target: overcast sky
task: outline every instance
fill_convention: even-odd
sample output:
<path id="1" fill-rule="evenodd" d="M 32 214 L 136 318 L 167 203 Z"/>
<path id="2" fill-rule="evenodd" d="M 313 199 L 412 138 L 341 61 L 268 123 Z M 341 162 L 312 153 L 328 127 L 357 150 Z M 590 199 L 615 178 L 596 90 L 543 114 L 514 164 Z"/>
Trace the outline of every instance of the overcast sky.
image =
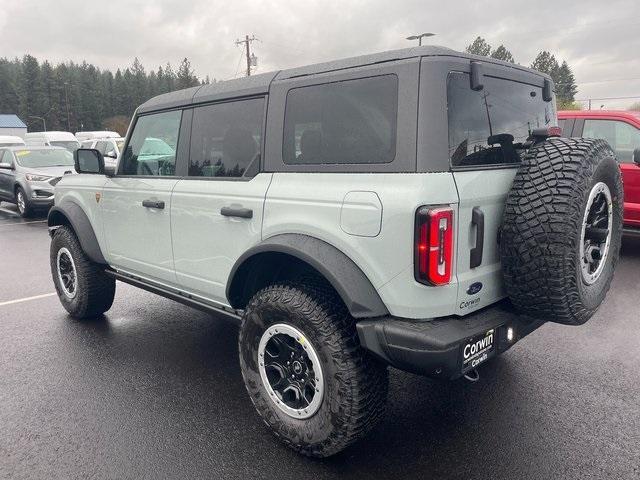
<path id="1" fill-rule="evenodd" d="M 86 60 L 100 67 L 113 69 L 130 65 L 136 55 L 148 70 L 169 62 L 176 66 L 182 58 L 188 57 L 198 76 L 225 80 L 243 74 L 242 51 L 234 42 L 245 34 L 253 34 L 262 41 L 252 45 L 259 60 L 259 72 L 409 46 L 406 35 L 428 31 L 438 34 L 429 42 L 462 50 L 479 34 L 495 46 L 502 43 L 510 49 L 518 63 L 529 65 L 539 50 L 546 49 L 572 65 L 579 87 L 578 98 L 640 95 L 640 0 L 525 1 L 521 0 L 456 1 L 406 0 L 354 0 L 316 1 L 294 0 L 249 1 L 192 0 L 0 0 L 0 56 L 15 57 L 28 53 L 54 62 Z M 608 108 L 625 107 L 634 100 L 612 101 L 594 100 L 594 109 L 604 103 Z"/>

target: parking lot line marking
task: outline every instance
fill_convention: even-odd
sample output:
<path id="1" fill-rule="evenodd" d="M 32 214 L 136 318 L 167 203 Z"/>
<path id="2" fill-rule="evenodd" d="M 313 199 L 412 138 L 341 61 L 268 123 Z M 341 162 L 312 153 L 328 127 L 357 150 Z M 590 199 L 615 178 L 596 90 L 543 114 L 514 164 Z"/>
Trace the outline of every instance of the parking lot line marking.
<path id="1" fill-rule="evenodd" d="M 57 295 L 54 291 L 53 293 L 49 293 L 45 294 L 22 298 L 20 299 L 11 300 L 3 302 L 0 302 L 0 307 L 13 304 L 35 300 L 53 296 Z"/>
<path id="2" fill-rule="evenodd" d="M 0 227 L 7 226 L 11 226 L 22 225 L 38 223 L 44 223 L 48 221 L 46 220 L 39 220 L 37 221 L 33 221 L 14 223 L 6 223 L 0 224 Z"/>

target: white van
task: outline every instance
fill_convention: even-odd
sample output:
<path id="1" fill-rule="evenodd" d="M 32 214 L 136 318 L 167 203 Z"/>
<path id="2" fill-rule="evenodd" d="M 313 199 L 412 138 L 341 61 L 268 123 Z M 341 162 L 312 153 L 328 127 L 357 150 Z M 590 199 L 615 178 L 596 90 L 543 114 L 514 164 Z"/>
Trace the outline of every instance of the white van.
<path id="1" fill-rule="evenodd" d="M 26 144 L 24 141 L 21 137 L 17 136 L 5 135 L 0 135 L 0 147 L 18 146 L 22 146 Z"/>
<path id="2" fill-rule="evenodd" d="M 122 136 L 118 133 L 113 131 L 84 131 L 80 132 L 76 132 L 75 135 L 76 139 L 80 142 L 87 140 L 95 139 L 114 138 L 119 138 Z"/>
<path id="3" fill-rule="evenodd" d="M 60 131 L 49 131 L 45 132 L 34 132 L 25 134 L 25 145 L 56 146 L 63 147 L 72 152 L 80 148 L 80 143 L 72 133 Z"/>

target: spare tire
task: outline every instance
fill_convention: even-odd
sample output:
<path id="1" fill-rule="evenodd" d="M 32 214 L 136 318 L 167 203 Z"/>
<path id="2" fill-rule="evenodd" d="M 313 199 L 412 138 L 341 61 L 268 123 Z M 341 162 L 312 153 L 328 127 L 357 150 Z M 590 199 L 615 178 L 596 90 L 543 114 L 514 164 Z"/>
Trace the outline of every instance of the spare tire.
<path id="1" fill-rule="evenodd" d="M 542 319 L 568 325 L 580 325 L 590 319 L 604 299 L 609 288 L 618 259 L 622 233 L 623 189 L 620 171 L 612 148 L 603 140 L 554 138 L 532 146 L 524 156 L 507 199 L 500 238 L 500 252 L 506 291 L 512 303 L 524 313 Z"/>

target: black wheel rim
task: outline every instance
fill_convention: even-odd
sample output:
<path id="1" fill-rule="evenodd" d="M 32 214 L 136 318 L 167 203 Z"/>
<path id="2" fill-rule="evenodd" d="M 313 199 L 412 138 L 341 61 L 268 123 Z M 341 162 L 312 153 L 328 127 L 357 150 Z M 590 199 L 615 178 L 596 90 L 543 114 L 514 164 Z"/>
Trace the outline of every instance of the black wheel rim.
<path id="1" fill-rule="evenodd" d="M 273 326 L 266 330 L 261 339 L 258 351 L 260 371 L 263 383 L 272 400 L 280 410 L 295 418 L 307 418 L 316 413 L 320 406 L 324 391 L 322 370 L 315 350 L 303 334 L 293 327 L 283 324 Z"/>
<path id="2" fill-rule="evenodd" d="M 611 193 L 607 185 L 600 181 L 592 189 L 588 199 L 582 226 L 582 232 L 580 246 L 580 256 L 582 277 L 585 283 L 590 285 L 596 282 L 602 273 L 608 257 L 613 225 Z"/>
<path id="3" fill-rule="evenodd" d="M 58 252 L 57 257 L 57 267 L 60 286 L 64 294 L 69 298 L 74 298 L 77 290 L 77 275 L 74 261 L 69 251 L 65 248 L 61 248 Z"/>

